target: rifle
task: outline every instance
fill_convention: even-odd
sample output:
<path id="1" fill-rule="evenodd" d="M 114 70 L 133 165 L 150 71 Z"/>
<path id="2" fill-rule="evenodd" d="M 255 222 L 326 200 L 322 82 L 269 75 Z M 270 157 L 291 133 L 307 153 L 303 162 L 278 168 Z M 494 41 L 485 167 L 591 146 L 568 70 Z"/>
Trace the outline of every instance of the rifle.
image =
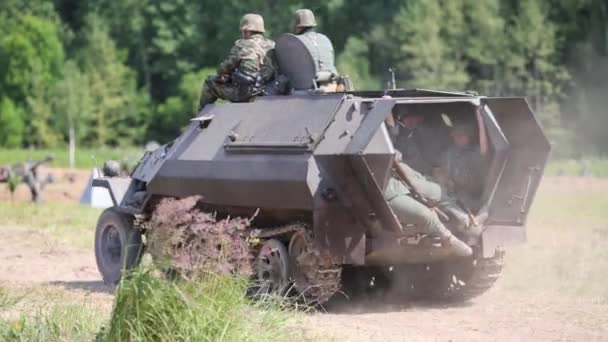
<path id="1" fill-rule="evenodd" d="M 438 208 L 433 205 L 429 200 L 420 193 L 414 184 L 409 177 L 408 173 L 406 172 L 400 164 L 397 157 L 396 157 L 394 161 L 394 169 L 398 177 L 402 182 L 412 193 L 414 198 L 432 210 L 434 210 L 441 219 L 445 221 L 449 221 L 449 216 L 442 211 Z"/>

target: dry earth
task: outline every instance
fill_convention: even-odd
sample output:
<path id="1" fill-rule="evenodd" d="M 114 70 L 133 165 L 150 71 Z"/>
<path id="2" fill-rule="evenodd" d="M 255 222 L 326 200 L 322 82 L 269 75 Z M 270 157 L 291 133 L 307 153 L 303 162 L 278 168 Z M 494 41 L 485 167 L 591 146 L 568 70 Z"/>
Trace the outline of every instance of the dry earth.
<path id="1" fill-rule="evenodd" d="M 337 341 L 608 341 L 608 303 L 566 300 L 553 296 L 522 294 L 503 288 L 499 282 L 495 288 L 483 296 L 469 303 L 449 306 L 440 306 L 422 303 L 396 304 L 381 303 L 377 300 L 361 300 L 344 308 L 338 308 L 328 313 L 317 313 L 303 318 L 304 328 L 316 331 L 317 339 Z M 66 291 L 73 299 L 96 303 L 109 309 L 112 298 L 111 289 L 103 285 L 97 271 L 92 251 L 58 244 L 56 239 L 41 231 L 22 227 L 8 227 L 0 225 L 0 286 L 19 289 L 54 288 Z M 560 179 L 547 179 L 543 186 L 558 189 L 566 185 L 578 187 L 582 190 L 608 193 L 608 180 Z M 59 187 L 48 194 L 47 198 L 77 200 L 88 177 L 88 172 L 77 172 L 77 182 L 68 187 Z M 62 177 L 67 177 L 63 170 Z"/>

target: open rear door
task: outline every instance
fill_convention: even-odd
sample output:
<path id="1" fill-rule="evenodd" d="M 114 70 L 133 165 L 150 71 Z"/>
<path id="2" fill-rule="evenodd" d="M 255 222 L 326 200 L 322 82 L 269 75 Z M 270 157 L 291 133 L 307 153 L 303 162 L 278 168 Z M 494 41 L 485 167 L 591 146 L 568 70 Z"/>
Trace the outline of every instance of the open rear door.
<path id="1" fill-rule="evenodd" d="M 525 240 L 525 225 L 530 207 L 538 187 L 549 156 L 550 146 L 539 122 L 524 98 L 488 98 L 483 100 L 482 104 L 496 121 L 500 130 L 501 134 L 488 132 L 490 137 L 495 134 L 495 143 L 501 140 L 499 135 L 504 135 L 508 144 L 506 151 L 500 151 L 496 166 L 503 163 L 495 188 L 490 196 L 487 209 L 488 217 L 485 223 L 487 227 L 483 237 L 484 247 L 484 254 L 492 254 L 495 247 L 510 242 Z"/>

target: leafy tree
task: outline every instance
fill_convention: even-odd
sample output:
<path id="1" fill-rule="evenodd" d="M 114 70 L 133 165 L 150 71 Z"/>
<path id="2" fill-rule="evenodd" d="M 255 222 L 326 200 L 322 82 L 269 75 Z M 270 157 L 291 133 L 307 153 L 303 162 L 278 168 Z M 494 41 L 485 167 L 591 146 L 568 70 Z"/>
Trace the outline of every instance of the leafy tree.
<path id="1" fill-rule="evenodd" d="M 55 20 L 35 16 L 28 13 L 17 17 L 6 17 L 0 33 L 0 91 L 20 106 L 26 109 L 23 114 L 23 118 L 26 123 L 23 140 L 25 144 L 38 146 L 57 142 L 49 125 L 49 114 L 47 90 L 53 87 L 61 75 L 64 58 L 64 53 L 59 28 Z"/>
<path id="2" fill-rule="evenodd" d="M 64 77 L 54 89 L 53 96 L 55 100 L 53 108 L 53 116 L 54 128 L 62 135 L 64 142 L 69 139 L 70 130 L 74 131 L 76 141 L 86 140 L 93 129 L 89 124 L 93 119 L 93 95 L 90 90 L 90 81 L 88 75 L 82 72 L 76 61 L 71 60 L 66 62 L 64 70 Z"/>
<path id="3" fill-rule="evenodd" d="M 158 106 L 149 127 L 149 139 L 166 142 L 175 137 L 180 131 L 183 126 L 187 125 L 189 119 L 195 116 L 198 109 L 202 80 L 215 73 L 215 68 L 207 68 L 184 75 L 180 83 L 179 94 L 175 96 L 170 97 L 163 103 Z"/>
<path id="4" fill-rule="evenodd" d="M 369 47 L 363 39 L 353 36 L 347 41 L 344 51 L 338 56 L 336 61 L 339 72 L 344 75 L 348 75 L 351 79 L 354 85 L 355 89 L 362 90 L 371 90 L 378 89 L 380 85 L 378 80 L 371 76 L 369 61 L 367 57 L 369 52 Z"/>
<path id="5" fill-rule="evenodd" d="M 117 145 L 136 142 L 142 137 L 146 127 L 146 121 L 147 98 L 137 90 L 134 74 L 127 66 L 122 63 L 122 57 L 109 35 L 107 27 L 102 20 L 95 16 L 91 16 L 84 32 L 84 47 L 77 56 L 83 72 L 87 75 L 89 91 L 91 98 L 89 124 L 92 128 L 85 138 L 86 142 L 99 146 L 110 145 Z"/>
<path id="6" fill-rule="evenodd" d="M 11 148 L 21 147 L 23 137 L 24 125 L 21 111 L 13 102 L 10 98 L 4 97 L 0 102 L 0 146 Z"/>

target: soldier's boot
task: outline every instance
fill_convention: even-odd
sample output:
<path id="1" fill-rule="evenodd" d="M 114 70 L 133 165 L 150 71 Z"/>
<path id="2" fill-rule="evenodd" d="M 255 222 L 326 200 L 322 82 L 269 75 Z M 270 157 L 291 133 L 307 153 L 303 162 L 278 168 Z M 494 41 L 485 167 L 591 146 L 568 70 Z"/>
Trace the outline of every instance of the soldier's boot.
<path id="1" fill-rule="evenodd" d="M 445 237 L 441 239 L 442 241 L 442 246 L 450 248 L 451 252 L 456 256 L 466 257 L 473 254 L 472 248 L 462 241 L 453 235 Z"/>
<path id="2" fill-rule="evenodd" d="M 441 243 L 444 248 L 449 248 L 453 255 L 458 256 L 464 257 L 469 256 L 473 254 L 472 248 L 452 234 L 442 223 L 441 225 L 438 225 L 438 233 L 441 239 Z"/>

